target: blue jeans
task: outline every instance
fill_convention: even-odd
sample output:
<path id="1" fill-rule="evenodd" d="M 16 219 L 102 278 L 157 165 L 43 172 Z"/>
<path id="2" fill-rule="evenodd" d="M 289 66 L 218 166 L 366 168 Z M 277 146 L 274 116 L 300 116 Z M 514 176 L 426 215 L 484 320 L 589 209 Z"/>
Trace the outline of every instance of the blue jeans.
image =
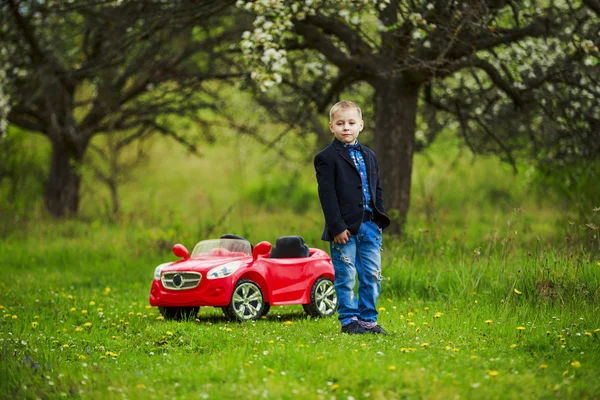
<path id="1" fill-rule="evenodd" d="M 352 235 L 347 243 L 343 245 L 330 241 L 330 247 L 331 257 L 335 272 L 334 286 L 338 297 L 338 317 L 342 326 L 346 325 L 357 319 L 368 323 L 376 322 L 378 314 L 376 304 L 381 288 L 381 257 L 382 235 L 378 226 L 373 222 L 363 222 L 360 227 L 358 235 Z M 357 299 L 354 291 L 357 274 L 359 279 Z"/>

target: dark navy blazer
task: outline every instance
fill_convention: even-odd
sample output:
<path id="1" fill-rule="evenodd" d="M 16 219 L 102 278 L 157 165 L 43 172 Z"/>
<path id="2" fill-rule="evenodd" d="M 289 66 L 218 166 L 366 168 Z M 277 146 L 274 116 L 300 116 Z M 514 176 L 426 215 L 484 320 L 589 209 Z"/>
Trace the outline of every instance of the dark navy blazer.
<path id="1" fill-rule="evenodd" d="M 348 151 L 340 141 L 334 139 L 332 143 L 315 156 L 314 163 L 318 185 L 318 193 L 325 219 L 325 227 L 322 236 L 322 240 L 331 241 L 333 237 L 347 229 L 354 235 L 358 234 L 359 229 L 363 220 L 364 206 L 364 199 L 360 174 Z M 378 170 L 378 165 L 375 153 L 365 146 L 360 145 L 367 172 L 370 192 L 373 203 L 373 220 L 382 230 L 388 227 L 390 223 L 389 217 L 385 214 L 384 205 Z"/>

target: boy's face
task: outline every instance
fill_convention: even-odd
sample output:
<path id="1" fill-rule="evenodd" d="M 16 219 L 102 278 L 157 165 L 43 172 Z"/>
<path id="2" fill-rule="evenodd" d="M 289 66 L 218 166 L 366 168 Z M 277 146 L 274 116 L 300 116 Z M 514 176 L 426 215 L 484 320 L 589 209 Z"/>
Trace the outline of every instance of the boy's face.
<path id="1" fill-rule="evenodd" d="M 363 128 L 364 124 L 358 112 L 355 108 L 349 108 L 345 109 L 341 109 L 334 113 L 330 122 L 329 125 L 331 131 L 338 140 L 344 143 L 353 144 L 356 140 Z"/>

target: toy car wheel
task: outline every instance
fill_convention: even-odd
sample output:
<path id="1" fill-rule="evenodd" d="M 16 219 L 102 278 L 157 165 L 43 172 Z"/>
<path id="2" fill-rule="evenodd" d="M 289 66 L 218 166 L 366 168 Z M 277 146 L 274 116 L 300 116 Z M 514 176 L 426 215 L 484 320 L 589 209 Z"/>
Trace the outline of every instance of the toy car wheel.
<path id="1" fill-rule="evenodd" d="M 251 320 L 256 320 L 265 314 L 265 309 L 267 308 L 262 291 L 256 283 L 250 280 L 242 279 L 236 285 L 233 291 L 230 303 L 224 311 L 226 316 L 232 320 L 236 320 L 241 322 Z"/>
<path id="2" fill-rule="evenodd" d="M 229 310 L 229 307 L 222 307 L 222 310 L 227 319 L 233 321 L 237 320 L 236 316 Z M 264 307 L 262 313 L 260 317 L 266 316 L 270 310 L 270 304 L 268 303 L 264 303 Z"/>
<path id="3" fill-rule="evenodd" d="M 334 314 L 337 308 L 338 302 L 337 294 L 336 294 L 333 282 L 331 279 L 324 277 L 320 277 L 313 285 L 311 290 L 310 303 L 302 305 L 306 313 L 314 317 L 328 317 Z"/>
<path id="4" fill-rule="evenodd" d="M 158 307 L 161 314 L 165 319 L 176 320 L 188 319 L 196 317 L 200 307 Z"/>

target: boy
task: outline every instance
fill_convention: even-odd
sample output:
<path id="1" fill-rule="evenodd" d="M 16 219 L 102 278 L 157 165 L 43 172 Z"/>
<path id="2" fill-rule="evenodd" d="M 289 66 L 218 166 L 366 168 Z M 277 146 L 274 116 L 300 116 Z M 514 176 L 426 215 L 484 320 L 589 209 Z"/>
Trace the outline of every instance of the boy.
<path id="1" fill-rule="evenodd" d="M 335 104 L 330 110 L 330 129 L 335 137 L 332 143 L 316 155 L 314 160 L 320 200 L 325 219 L 325 228 L 321 239 L 329 241 L 332 261 L 335 271 L 334 283 L 338 298 L 338 311 L 342 333 L 355 334 L 373 333 L 378 334 L 387 334 L 377 323 L 378 313 L 376 303 L 380 293 L 382 230 L 389 226 L 390 220 L 385 213 L 376 157 L 374 152 L 358 143 L 357 138 L 364 126 L 361 110 L 357 104 L 349 101 L 342 101 Z M 359 281 L 357 301 L 354 292 L 356 273 Z"/>

